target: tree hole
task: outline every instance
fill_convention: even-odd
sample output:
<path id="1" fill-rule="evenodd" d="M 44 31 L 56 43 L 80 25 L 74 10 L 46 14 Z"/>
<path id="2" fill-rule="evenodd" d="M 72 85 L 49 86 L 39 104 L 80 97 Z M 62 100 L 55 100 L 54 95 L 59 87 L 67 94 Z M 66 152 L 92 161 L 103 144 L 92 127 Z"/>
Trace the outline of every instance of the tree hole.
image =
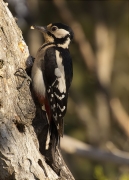
<path id="1" fill-rule="evenodd" d="M 25 125 L 21 123 L 17 122 L 16 121 L 16 126 L 18 130 L 20 133 L 24 133 L 25 131 Z"/>

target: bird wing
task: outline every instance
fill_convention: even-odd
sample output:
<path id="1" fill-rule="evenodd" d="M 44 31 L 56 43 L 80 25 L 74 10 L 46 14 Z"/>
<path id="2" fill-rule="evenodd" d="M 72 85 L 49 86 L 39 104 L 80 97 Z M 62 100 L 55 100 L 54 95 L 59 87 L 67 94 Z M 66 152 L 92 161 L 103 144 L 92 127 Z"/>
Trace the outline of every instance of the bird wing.
<path id="1" fill-rule="evenodd" d="M 65 81 L 65 75 L 63 78 L 60 68 L 58 67 L 55 47 L 51 47 L 46 50 L 45 54 L 42 69 L 43 67 L 43 75 L 46 88 L 46 93 L 49 104 L 51 115 L 51 120 L 54 120 L 54 122 L 57 128 L 58 134 L 61 136 L 63 136 L 63 118 L 66 112 L 67 100 L 67 92 L 62 90 L 62 91 L 60 90 L 66 86 Z"/>

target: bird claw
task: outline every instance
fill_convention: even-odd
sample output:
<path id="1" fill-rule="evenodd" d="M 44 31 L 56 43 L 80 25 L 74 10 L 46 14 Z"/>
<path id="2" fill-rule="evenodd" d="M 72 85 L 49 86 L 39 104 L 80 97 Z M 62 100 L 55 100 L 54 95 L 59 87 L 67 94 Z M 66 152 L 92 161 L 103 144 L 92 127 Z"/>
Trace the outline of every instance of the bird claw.
<path id="1" fill-rule="evenodd" d="M 14 75 L 17 76 L 21 76 L 19 77 L 25 78 L 21 85 L 17 87 L 18 90 L 22 88 L 26 81 L 28 84 L 28 85 L 29 85 L 32 80 L 31 79 L 27 74 L 25 70 L 23 68 L 19 68 L 15 73 Z M 28 83 L 28 82 L 29 82 L 29 83 Z"/>

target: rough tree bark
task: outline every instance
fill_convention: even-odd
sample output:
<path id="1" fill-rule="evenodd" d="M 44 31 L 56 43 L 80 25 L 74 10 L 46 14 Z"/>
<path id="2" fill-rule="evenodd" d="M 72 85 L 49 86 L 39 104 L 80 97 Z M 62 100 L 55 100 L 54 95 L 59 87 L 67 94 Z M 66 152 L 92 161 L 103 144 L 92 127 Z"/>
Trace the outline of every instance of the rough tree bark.
<path id="1" fill-rule="evenodd" d="M 26 69 L 26 61 L 29 56 L 28 48 L 23 39 L 21 30 L 18 27 L 14 19 L 7 6 L 7 4 L 0 0 L 0 180 L 42 180 L 47 179 L 52 180 L 59 179 L 75 180 L 65 164 L 63 160 L 59 150 L 57 150 L 56 154 L 57 166 L 60 167 L 60 175 L 57 175 L 52 169 L 45 161 L 43 154 L 44 144 L 44 138 L 45 128 L 47 125 L 46 121 L 45 114 L 32 98 L 31 88 L 26 80 L 22 88 L 18 89 L 17 88 L 24 80 L 24 78 L 19 76 L 15 76 L 15 73 L 18 68 Z"/>

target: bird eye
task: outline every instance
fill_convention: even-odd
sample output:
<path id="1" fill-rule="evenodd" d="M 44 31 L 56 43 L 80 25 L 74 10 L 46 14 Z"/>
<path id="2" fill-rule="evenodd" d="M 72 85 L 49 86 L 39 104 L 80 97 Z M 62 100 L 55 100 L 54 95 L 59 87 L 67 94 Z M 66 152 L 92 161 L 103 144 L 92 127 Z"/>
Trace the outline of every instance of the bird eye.
<path id="1" fill-rule="evenodd" d="M 58 28 L 55 26 L 54 26 L 50 29 L 53 31 L 54 31 Z"/>

